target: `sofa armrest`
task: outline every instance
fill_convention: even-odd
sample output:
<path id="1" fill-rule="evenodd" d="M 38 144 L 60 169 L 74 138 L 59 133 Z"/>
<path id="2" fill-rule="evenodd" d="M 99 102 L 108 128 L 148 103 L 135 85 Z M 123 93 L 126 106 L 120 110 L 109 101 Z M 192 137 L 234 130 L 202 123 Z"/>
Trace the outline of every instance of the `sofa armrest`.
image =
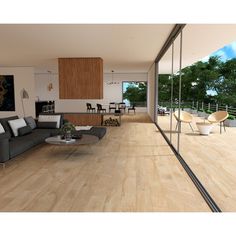
<path id="1" fill-rule="evenodd" d="M 0 134 L 0 163 L 3 163 L 9 160 L 10 158 L 9 145 L 9 141 L 11 137 L 11 134 L 8 132 Z"/>
<path id="2" fill-rule="evenodd" d="M 11 137 L 11 134 L 8 132 L 4 132 L 6 133 L 1 133 L 0 136 L 0 141 L 3 139 L 8 139 L 8 141 Z"/>

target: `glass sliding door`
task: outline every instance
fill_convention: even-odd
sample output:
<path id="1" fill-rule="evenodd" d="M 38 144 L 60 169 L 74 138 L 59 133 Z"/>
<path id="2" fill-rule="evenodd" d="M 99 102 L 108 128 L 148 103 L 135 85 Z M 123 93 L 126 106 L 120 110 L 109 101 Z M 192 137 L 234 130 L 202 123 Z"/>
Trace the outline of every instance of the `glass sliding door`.
<path id="1" fill-rule="evenodd" d="M 181 43 L 181 36 L 179 35 L 172 43 L 164 55 L 158 63 L 158 70 L 157 83 L 158 85 L 156 93 L 157 99 L 157 123 L 164 133 L 170 142 L 176 149 L 180 149 L 180 139 L 181 123 L 177 121 L 180 119 L 181 97 L 181 50 L 182 50 Z"/>
<path id="2" fill-rule="evenodd" d="M 169 48 L 158 64 L 158 75 L 157 79 L 158 81 L 157 100 L 158 102 L 156 106 L 157 111 L 157 120 L 158 124 L 166 135 L 166 136 L 170 137 L 170 120 L 172 111 L 171 110 L 171 106 L 172 102 L 170 98 L 171 98 L 171 93 L 172 69 L 172 48 Z"/>
<path id="3" fill-rule="evenodd" d="M 235 98 L 235 92 L 236 58 L 226 60 L 216 57 L 214 52 L 206 59 L 199 59 L 198 49 L 202 47 L 201 43 L 194 41 L 198 48 L 191 46 L 192 34 L 203 35 L 204 29 L 192 27 L 187 25 L 171 44 L 162 57 L 156 64 L 157 77 L 156 100 L 156 122 L 163 133 L 165 137 L 174 148 L 177 154 L 176 156 L 212 211 L 236 211 L 236 172 L 234 167 L 236 164 L 235 154 L 236 150 L 234 142 L 236 136 L 235 127 L 226 127 L 226 131 L 220 122 L 216 123 L 210 122 L 209 116 L 214 116 L 215 112 L 223 113 L 228 112 L 230 120 L 236 121 L 234 110 Z M 229 119 L 224 121 L 224 125 L 228 124 Z M 215 40 L 214 34 L 210 40 Z M 196 28 L 199 32 L 193 32 Z"/>

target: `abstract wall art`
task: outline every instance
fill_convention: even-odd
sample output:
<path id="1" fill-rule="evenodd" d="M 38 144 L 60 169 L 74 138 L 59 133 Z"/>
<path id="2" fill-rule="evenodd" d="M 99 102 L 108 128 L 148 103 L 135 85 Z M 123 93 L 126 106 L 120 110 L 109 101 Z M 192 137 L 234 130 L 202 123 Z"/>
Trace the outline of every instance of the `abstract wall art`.
<path id="1" fill-rule="evenodd" d="M 0 111 L 15 111 L 15 103 L 14 86 L 14 76 L 12 75 L 0 75 Z"/>

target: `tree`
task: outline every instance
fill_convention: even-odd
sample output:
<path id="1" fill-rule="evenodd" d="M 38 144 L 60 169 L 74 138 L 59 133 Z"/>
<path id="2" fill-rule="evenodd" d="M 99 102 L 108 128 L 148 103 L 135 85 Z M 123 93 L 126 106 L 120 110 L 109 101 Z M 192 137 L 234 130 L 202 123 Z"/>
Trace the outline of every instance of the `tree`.
<path id="1" fill-rule="evenodd" d="M 147 96 L 147 83 L 145 82 L 131 82 L 126 89 L 126 90 L 123 94 L 123 98 L 128 100 L 131 104 L 137 104 L 135 105 L 144 104 L 142 103 L 146 104 Z"/>
<path id="2" fill-rule="evenodd" d="M 221 76 L 216 80 L 215 81 L 215 88 L 218 94 L 217 99 L 219 103 L 227 104 L 231 105 L 236 106 L 236 58 L 229 60 L 222 64 L 220 68 L 220 70 Z"/>
<path id="3" fill-rule="evenodd" d="M 236 106 L 236 58 L 229 60 L 225 62 L 221 61 L 220 57 L 214 56 L 215 57 L 210 57 L 208 61 L 206 62 L 199 61 L 192 65 L 186 67 L 182 69 L 182 92 L 181 96 L 183 101 L 197 101 L 206 103 L 211 102 Z M 170 75 L 159 75 L 159 101 L 170 101 L 171 85 Z M 177 73 L 173 78 L 173 100 L 178 99 L 179 81 L 179 74 Z"/>
<path id="4" fill-rule="evenodd" d="M 159 99 L 160 102 L 170 102 L 171 94 L 171 79 L 169 74 L 160 74 L 158 79 L 159 83 L 158 89 Z"/>

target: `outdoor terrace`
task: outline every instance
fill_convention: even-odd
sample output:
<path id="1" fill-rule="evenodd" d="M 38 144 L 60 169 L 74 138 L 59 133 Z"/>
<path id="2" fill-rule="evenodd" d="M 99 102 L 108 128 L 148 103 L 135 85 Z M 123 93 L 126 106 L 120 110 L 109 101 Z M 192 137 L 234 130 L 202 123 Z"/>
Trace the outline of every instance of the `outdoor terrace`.
<path id="1" fill-rule="evenodd" d="M 184 123 L 182 125 L 182 131 L 180 135 L 180 153 L 184 159 L 196 175 L 213 198 L 222 211 L 236 211 L 236 147 L 235 143 L 236 137 L 236 128 L 232 127 L 226 127 L 226 132 L 223 131 L 220 135 L 220 128 L 218 124 L 213 126 L 212 133 L 208 136 L 200 135 L 195 122 L 203 121 L 204 118 L 197 117 L 197 115 L 194 115 L 194 120 L 192 125 L 194 130 L 194 132 L 190 129 L 189 125 Z M 170 118 L 169 114 L 164 116 L 158 116 L 158 124 L 164 131 L 168 138 L 170 138 Z M 177 147 L 177 139 L 178 133 L 174 131 L 172 133 L 172 142 L 175 147 Z M 173 116 L 173 130 L 175 129 L 176 121 Z"/>

